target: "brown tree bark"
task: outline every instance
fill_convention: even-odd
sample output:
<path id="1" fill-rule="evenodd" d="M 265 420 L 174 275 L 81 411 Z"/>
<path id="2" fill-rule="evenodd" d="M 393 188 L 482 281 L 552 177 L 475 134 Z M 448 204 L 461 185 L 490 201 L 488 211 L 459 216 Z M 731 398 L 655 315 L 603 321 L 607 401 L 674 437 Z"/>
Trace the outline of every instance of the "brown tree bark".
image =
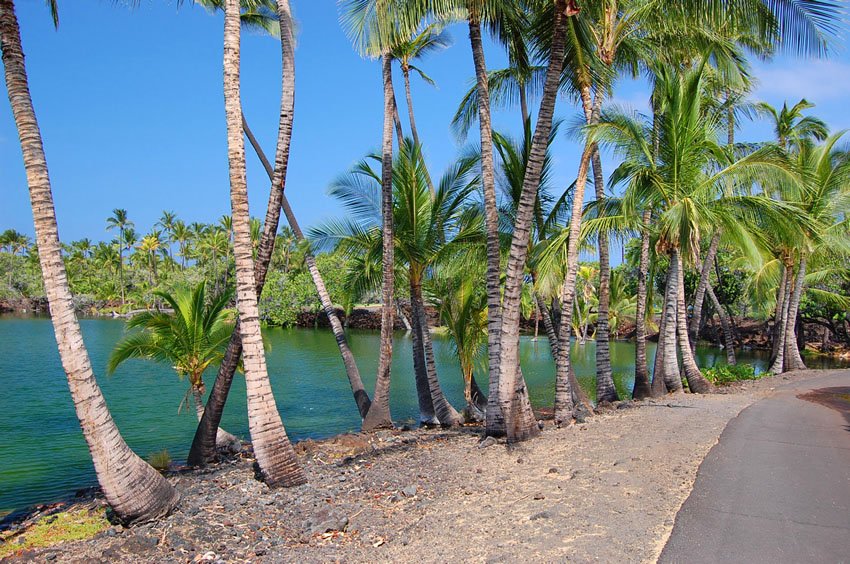
<path id="1" fill-rule="evenodd" d="M 677 316 L 677 332 L 683 367 L 690 391 L 694 393 L 711 393 L 715 391 L 714 386 L 702 374 L 697 364 L 689 343 L 687 321 L 687 312 L 685 300 L 684 273 L 681 254 L 674 248 L 675 259 L 678 263 L 679 274 L 678 278 L 677 305 L 678 309 Z"/>
<path id="2" fill-rule="evenodd" d="M 692 351 L 695 351 L 696 343 L 700 326 L 702 321 L 702 312 L 705 294 L 710 282 L 710 275 L 719 245 L 720 239 L 719 229 L 713 236 L 703 261 L 700 278 L 695 295 L 693 309 L 693 315 L 689 324 L 689 340 Z"/>
<path id="3" fill-rule="evenodd" d="M 62 256 L 52 192 L 41 134 L 30 94 L 18 23 L 13 0 L 0 0 L 0 40 L 7 92 L 20 141 L 34 221 L 40 266 L 61 362 L 66 375 L 76 414 L 93 461 L 97 477 L 107 501 L 119 519 L 125 523 L 149 521 L 169 514 L 180 498 L 172 485 L 127 446 L 112 418 L 96 380 L 76 316 Z"/>
<path id="4" fill-rule="evenodd" d="M 376 380 L 375 392 L 371 406 L 364 420 L 362 428 L 366 431 L 382 427 L 392 427 L 392 420 L 390 415 L 389 400 L 393 338 L 394 314 L 394 238 L 392 177 L 393 153 L 393 118 L 394 96 L 392 76 L 392 59 L 388 52 L 382 54 L 382 74 L 384 94 L 384 119 L 382 137 L 382 189 L 381 193 L 383 258 L 382 273 L 382 309 L 379 363 Z"/>
<path id="5" fill-rule="evenodd" d="M 717 312 L 720 319 L 724 342 L 724 346 L 728 365 L 737 365 L 734 347 L 735 343 L 732 325 L 728 316 L 725 310 L 720 303 L 710 283 L 706 289 L 713 306 Z"/>
<path id="6" fill-rule="evenodd" d="M 638 270 L 637 297 L 635 325 L 636 323 L 635 378 L 632 394 L 634 399 L 642 399 L 652 395 L 652 391 L 649 378 L 647 360 L 647 329 L 646 325 L 647 311 L 649 256 L 649 226 L 651 219 L 651 210 L 645 210 L 642 217 L 641 248 Z"/>
<path id="7" fill-rule="evenodd" d="M 226 0 L 224 34 L 224 91 L 233 232 L 234 259 L 236 267 L 236 292 L 247 394 L 248 420 L 255 457 L 264 481 L 271 487 L 300 485 L 306 482 L 306 475 L 300 465 L 286 433 L 270 385 L 259 319 L 248 201 L 240 88 L 240 38 L 241 28 L 239 0 Z"/>
<path id="8" fill-rule="evenodd" d="M 805 277 L 807 265 L 806 257 L 804 255 L 800 260 L 793 293 L 792 293 L 787 315 L 785 331 L 785 350 L 784 359 L 785 365 L 783 371 L 804 370 L 806 369 L 799 350 L 796 332 L 796 325 L 799 307 L 805 281 Z"/>

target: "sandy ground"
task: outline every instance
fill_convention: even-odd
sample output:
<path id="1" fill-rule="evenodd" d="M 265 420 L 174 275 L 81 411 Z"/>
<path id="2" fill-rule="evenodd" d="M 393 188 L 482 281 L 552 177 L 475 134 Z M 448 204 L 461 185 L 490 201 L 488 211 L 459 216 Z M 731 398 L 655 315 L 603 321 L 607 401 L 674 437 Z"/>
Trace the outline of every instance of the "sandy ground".
<path id="1" fill-rule="evenodd" d="M 480 429 L 387 431 L 372 435 L 346 435 L 326 441 L 300 443 L 298 449 L 310 480 L 307 486 L 272 491 L 252 478 L 249 457 L 199 472 L 171 477 L 184 499 L 176 513 L 161 522 L 125 529 L 117 526 L 91 539 L 18 555 L 17 560 L 68 562 L 132 561 L 137 562 L 326 562 L 330 561 L 503 562 L 522 560 L 529 562 L 655 562 L 671 531 L 676 513 L 691 490 L 698 466 L 731 418 L 781 384 L 813 375 L 803 372 L 740 385 L 709 397 L 681 394 L 644 402 L 627 402 L 594 416 L 585 423 L 558 429 L 547 424 L 540 438 L 514 447 L 499 443 L 481 448 Z"/>

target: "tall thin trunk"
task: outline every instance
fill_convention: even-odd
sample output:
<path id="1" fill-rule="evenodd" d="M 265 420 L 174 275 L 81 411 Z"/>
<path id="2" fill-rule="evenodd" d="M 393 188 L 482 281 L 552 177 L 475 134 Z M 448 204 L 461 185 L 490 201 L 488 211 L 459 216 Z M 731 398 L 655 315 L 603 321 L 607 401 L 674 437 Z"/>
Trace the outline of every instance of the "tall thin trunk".
<path id="1" fill-rule="evenodd" d="M 29 89 L 18 22 L 12 0 L 0 0 L 0 40 L 7 92 L 20 140 L 34 220 L 39 260 L 61 362 L 66 375 L 77 416 L 94 464 L 96 474 L 105 496 L 118 518 L 126 523 L 152 520 L 168 514 L 180 499 L 177 492 L 160 474 L 129 449 L 114 422 L 96 380 L 75 313 L 60 245 L 55 210 L 43 143 Z"/>
<path id="2" fill-rule="evenodd" d="M 805 281 L 807 261 L 803 256 L 800 260 L 794 289 L 789 306 L 785 330 L 785 353 L 784 357 L 785 364 L 784 371 L 803 370 L 807 369 L 800 354 L 796 332 L 796 324 L 799 307 Z"/>
<path id="3" fill-rule="evenodd" d="M 415 121 L 409 74 L 409 67 L 403 64 L 401 65 L 404 81 L 406 101 L 408 112 L 410 126 L 413 139 L 416 146 L 422 151 L 422 146 L 419 137 Z M 432 180 L 427 165 L 423 169 L 427 184 L 432 195 L 436 193 L 435 187 Z"/>
<path id="4" fill-rule="evenodd" d="M 488 313 L 488 345 L 489 373 L 488 402 L 486 414 L 486 424 L 487 434 L 500 437 L 506 433 L 504 416 L 499 402 L 501 341 L 501 261 L 499 234 L 499 216 L 496 199 L 495 178 L 488 78 L 483 46 L 480 20 L 471 12 L 468 21 L 469 35 L 477 82 L 481 157 L 481 177 L 483 187 L 487 261 L 486 282 Z"/>
<path id="5" fill-rule="evenodd" d="M 553 362 L 558 359 L 559 343 L 558 330 L 555 326 L 548 308 L 541 298 L 537 295 L 537 305 L 543 315 L 544 328 L 550 345 L 550 349 Z M 590 415 L 593 411 L 593 407 L 587 395 L 582 388 L 576 378 L 574 371 L 570 370 L 568 377 L 568 388 L 571 396 L 572 406 L 568 408 L 571 412 L 578 405 L 582 405 Z"/>
<path id="6" fill-rule="evenodd" d="M 306 476 L 289 441 L 273 396 L 268 373 L 259 319 L 257 285 L 255 277 L 247 187 L 240 89 L 240 0 L 226 0 L 225 9 L 223 75 L 232 218 L 237 303 L 243 352 L 243 363 L 247 393 L 248 419 L 255 457 L 263 478 L 269 486 L 292 486 L 306 483 Z"/>
<path id="7" fill-rule="evenodd" d="M 684 371 L 690 391 L 694 393 L 710 393 L 714 391 L 714 386 L 704 377 L 699 369 L 689 343 L 687 321 L 687 314 L 685 298 L 684 272 L 681 253 L 674 249 L 675 259 L 678 263 L 679 274 L 678 278 L 677 305 L 677 333 Z"/>
<path id="8" fill-rule="evenodd" d="M 348 344 L 344 329 L 328 291 L 322 275 L 318 268 L 315 256 L 309 250 L 305 253 L 304 260 L 316 288 L 322 309 L 328 318 L 332 331 L 341 354 L 346 372 L 361 419 L 365 417 L 371 403 L 370 399 L 362 381 L 357 364 Z M 303 233 L 285 194 L 281 192 L 281 204 L 283 212 L 297 242 L 301 243 L 306 240 Z M 270 179 L 274 180 L 274 171 L 261 147 L 249 128 L 247 122 L 243 118 L 243 128 L 248 139 L 263 165 Z"/>
<path id="9" fill-rule="evenodd" d="M 545 83 L 524 177 L 522 190 L 518 202 L 508 262 L 502 311 L 499 398 L 506 424 L 506 433 L 509 441 L 523 441 L 538 435 L 540 431 L 528 401 L 526 385 L 519 366 L 519 333 L 521 292 L 526 267 L 533 215 L 552 126 L 561 73 L 564 61 L 566 16 L 564 0 L 556 0 L 553 36 Z"/>
<path id="10" fill-rule="evenodd" d="M 656 390 L 661 389 L 662 382 L 667 392 L 677 392 L 683 389 L 678 363 L 676 343 L 677 339 L 678 303 L 678 285 L 680 276 L 679 263 L 675 255 L 671 253 L 670 257 L 664 296 L 665 300 L 662 315 L 662 319 L 656 355 L 655 372 L 653 383 L 653 395 L 656 395 Z M 656 383 L 660 376 L 661 382 Z"/>
<path id="11" fill-rule="evenodd" d="M 649 266 L 649 226 L 651 218 L 651 210 L 645 210 L 642 217 L 641 247 L 638 270 L 636 314 L 635 321 L 636 328 L 635 371 L 634 387 L 632 393 L 634 399 L 642 399 L 652 394 L 648 372 L 647 357 L 647 346 L 646 342 L 647 332 L 646 320 L 647 316 L 647 282 Z"/>
<path id="12" fill-rule="evenodd" d="M 610 292 L 610 250 L 607 232 L 601 231 L 598 236 L 599 266 L 599 282 L 596 333 L 596 380 L 597 402 L 607 401 L 611 402 L 620 400 L 613 381 L 610 352 L 609 316 Z M 598 147 L 592 157 L 592 165 L 596 198 L 599 203 L 604 202 L 604 179 Z M 597 96 L 597 104 L 601 102 L 601 96 Z"/>
<path id="13" fill-rule="evenodd" d="M 433 345 L 427 320 L 422 293 L 421 279 L 417 277 L 411 277 L 415 279 L 411 284 L 411 295 L 412 315 L 418 322 L 418 328 L 422 342 L 427 379 L 431 398 L 435 413 L 440 424 L 444 426 L 455 426 L 461 423 L 462 419 L 458 413 L 448 401 L 442 391 L 438 378 L 433 350 Z"/>
<path id="14" fill-rule="evenodd" d="M 789 316 L 789 309 L 794 281 L 792 267 L 790 263 L 785 265 L 784 270 L 784 283 L 782 289 L 781 309 L 778 321 L 779 327 L 776 354 L 769 370 L 772 374 L 779 374 L 784 372 L 786 347 L 785 341 L 787 334 L 786 328 Z"/>
<path id="15" fill-rule="evenodd" d="M 388 52 L 382 54 L 382 75 L 384 95 L 384 119 L 382 135 L 382 190 L 381 194 L 382 210 L 382 307 L 379 364 L 376 379 L 375 391 L 372 404 L 363 422 L 362 430 L 370 430 L 380 427 L 393 426 L 389 408 L 389 399 L 395 306 L 394 301 L 394 238 L 392 172 L 393 148 L 393 118 L 394 96 L 392 74 L 392 59 Z"/>
<path id="16" fill-rule="evenodd" d="M 394 129 L 396 134 L 399 147 L 402 147 L 404 144 L 404 134 L 400 117 L 398 109 L 397 101 L 393 92 L 393 111 L 392 109 L 393 115 Z"/>
<path id="17" fill-rule="evenodd" d="M 703 261 L 700 278 L 695 295 L 693 309 L 693 315 L 689 324 L 689 340 L 692 351 L 695 351 L 696 343 L 702 320 L 702 312 L 705 294 L 709 285 L 711 269 L 719 246 L 720 238 L 720 232 L 718 229 L 713 236 Z"/>
<path id="18" fill-rule="evenodd" d="M 523 123 L 523 131 L 530 119 L 527 96 L 526 86 L 524 83 L 519 85 L 519 97 L 521 114 Z"/>
<path id="19" fill-rule="evenodd" d="M 274 168 L 263 230 L 254 267 L 256 296 L 261 296 L 274 247 L 284 194 L 294 116 L 295 74 L 294 41 L 290 8 L 288 0 L 278 0 L 278 19 L 281 27 L 282 85 L 278 135 Z M 242 351 L 240 324 L 238 319 L 208 399 L 203 418 L 196 431 L 187 459 L 188 465 L 201 466 L 215 458 L 215 443 L 217 432 L 232 382 Z M 248 125 L 242 117 L 242 128 Z"/>
<path id="20" fill-rule="evenodd" d="M 729 318 L 725 310 L 720 303 L 711 285 L 708 285 L 707 292 L 713 306 L 717 312 L 720 320 L 723 334 L 724 344 L 727 360 L 727 364 L 732 365 L 737 365 L 734 347 L 735 343 L 733 331 Z"/>
<path id="21" fill-rule="evenodd" d="M 412 332 L 413 328 L 410 321 L 406 315 L 403 310 L 399 299 L 395 300 L 396 311 L 404 326 L 407 333 Z"/>
<path id="22" fill-rule="evenodd" d="M 780 283 L 777 289 L 776 305 L 774 315 L 774 324 L 771 331 L 771 352 L 770 363 L 773 364 L 779 351 L 780 336 L 783 328 L 781 322 L 782 310 L 784 306 L 784 302 L 786 291 L 786 284 L 788 283 L 787 270 L 783 265 L 782 269 Z"/>
<path id="23" fill-rule="evenodd" d="M 412 327 L 411 336 L 414 371 L 414 376 L 420 413 L 420 423 L 427 425 L 438 425 L 440 421 L 437 416 L 432 397 L 425 357 L 425 352 L 422 325 L 422 319 L 417 310 L 418 306 L 413 297 L 416 293 L 416 285 L 415 274 L 411 272 L 410 279 L 410 286 L 412 318 Z"/>

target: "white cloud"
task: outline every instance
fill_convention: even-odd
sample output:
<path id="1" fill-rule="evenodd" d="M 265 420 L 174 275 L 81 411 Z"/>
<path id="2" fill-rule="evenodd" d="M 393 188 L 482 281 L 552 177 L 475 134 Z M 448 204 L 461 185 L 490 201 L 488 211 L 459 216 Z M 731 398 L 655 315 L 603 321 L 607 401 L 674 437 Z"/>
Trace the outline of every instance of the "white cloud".
<path id="1" fill-rule="evenodd" d="M 846 98 L 850 92 L 850 64 L 836 61 L 793 60 L 782 65 L 758 66 L 755 73 L 760 83 L 755 92 L 755 98 L 768 99 L 787 99 L 791 104 L 802 98 L 816 103 L 824 103 Z"/>

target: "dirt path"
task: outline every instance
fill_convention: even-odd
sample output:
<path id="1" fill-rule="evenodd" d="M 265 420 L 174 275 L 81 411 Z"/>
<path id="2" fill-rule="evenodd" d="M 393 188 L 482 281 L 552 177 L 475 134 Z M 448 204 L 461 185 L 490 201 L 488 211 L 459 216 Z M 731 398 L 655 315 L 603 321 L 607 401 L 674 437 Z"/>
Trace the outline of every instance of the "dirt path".
<path id="1" fill-rule="evenodd" d="M 691 490 L 699 465 L 730 419 L 784 381 L 788 376 L 744 385 L 730 393 L 708 396 L 678 395 L 651 402 L 626 403 L 578 425 L 558 430 L 548 425 L 539 439 L 512 448 L 501 444 L 479 448 L 479 430 L 386 432 L 368 436 L 349 435 L 319 443 L 301 443 L 299 449 L 310 479 L 308 486 L 273 491 L 251 478 L 249 459 L 173 478 L 184 499 L 176 513 L 161 522 L 127 529 L 116 527 L 92 539 L 21 555 L 20 559 L 47 561 L 224 562 L 415 561 L 419 562 L 592 561 L 646 562 L 656 560 L 670 533 L 675 514 Z M 805 379 L 813 374 L 800 372 L 789 379 Z"/>

